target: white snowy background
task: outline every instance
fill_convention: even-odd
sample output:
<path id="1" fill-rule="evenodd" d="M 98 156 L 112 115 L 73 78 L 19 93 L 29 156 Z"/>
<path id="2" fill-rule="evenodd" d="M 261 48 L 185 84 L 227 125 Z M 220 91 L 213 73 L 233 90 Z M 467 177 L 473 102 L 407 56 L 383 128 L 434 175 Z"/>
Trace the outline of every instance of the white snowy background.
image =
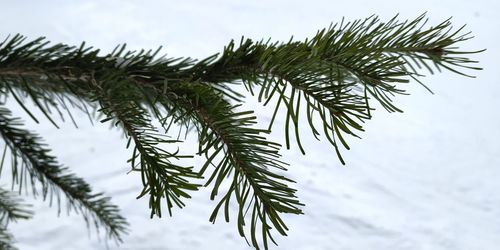
<path id="1" fill-rule="evenodd" d="M 279 245 L 272 249 L 302 249 L 367 250 L 371 249 L 438 250 L 500 250 L 500 81 L 499 58 L 500 2 L 492 0 L 460 1 L 455 0 L 427 1 L 228 1 L 0 1 L 0 39 L 17 32 L 33 38 L 45 36 L 51 41 L 77 45 L 84 41 L 108 53 L 118 44 L 126 42 L 131 49 L 154 49 L 163 44 L 169 56 L 186 56 L 201 58 L 220 51 L 231 39 L 238 39 L 243 35 L 258 40 L 271 37 L 275 40 L 288 40 L 291 35 L 299 39 L 312 35 L 319 29 L 344 18 L 351 20 L 377 14 L 385 21 L 399 12 L 400 19 L 413 18 L 426 11 L 432 25 L 452 16 L 455 28 L 464 24 L 477 37 L 461 45 L 465 49 L 489 49 L 484 53 L 474 56 L 485 70 L 473 73 L 478 78 L 472 79 L 446 73 L 428 77 L 424 80 L 436 94 L 432 95 L 415 82 L 405 87 L 412 95 L 398 97 L 395 102 L 406 112 L 397 114 L 389 114 L 379 109 L 365 126 L 366 130 L 361 139 L 349 139 L 352 150 L 343 152 L 348 165 L 342 167 L 328 142 L 303 138 L 308 149 L 305 157 L 296 150 L 284 151 L 284 159 L 291 164 L 288 175 L 297 181 L 298 195 L 306 205 L 303 216 L 285 216 L 291 230 L 288 237 L 277 237 Z M 69 121 L 58 130 L 45 120 L 38 125 L 26 119 L 29 127 L 43 135 L 60 161 L 93 185 L 96 191 L 102 191 L 111 196 L 129 222 L 131 231 L 120 246 L 110 244 L 109 249 L 179 250 L 184 249 L 250 249 L 238 234 L 234 223 L 225 223 L 220 219 L 214 226 L 207 220 L 216 202 L 209 200 L 208 189 L 195 193 L 185 209 L 175 209 L 173 218 L 150 219 L 146 199 L 134 199 L 141 188 L 140 176 L 126 173 L 130 169 L 125 161 L 130 154 L 120 133 L 102 124 L 91 126 L 84 116 L 76 113 L 80 127 L 76 130 Z M 11 224 L 10 229 L 16 237 L 21 250 L 65 249 L 69 250 L 106 249 L 106 244 L 97 238 L 94 231 L 89 238 L 83 219 L 75 214 L 57 216 L 57 210 L 44 203 L 25 198 L 34 203 L 35 217 L 31 220 Z M 277 124 L 273 140 L 283 142 L 281 124 Z M 249 98 L 251 108 L 258 108 L 257 104 Z M 5 186 L 9 182 L 4 178 L 0 181 Z M 18 115 L 23 113 L 12 104 Z M 265 122 L 268 117 L 262 114 L 261 120 Z"/>

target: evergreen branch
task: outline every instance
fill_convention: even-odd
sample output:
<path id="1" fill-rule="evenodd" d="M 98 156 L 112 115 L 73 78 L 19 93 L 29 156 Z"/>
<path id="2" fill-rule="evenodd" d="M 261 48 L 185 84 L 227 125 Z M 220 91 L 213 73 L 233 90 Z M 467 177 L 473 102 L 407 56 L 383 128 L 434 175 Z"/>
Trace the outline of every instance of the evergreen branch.
<path id="1" fill-rule="evenodd" d="M 195 178 L 199 178 L 199 175 L 193 171 L 192 167 L 184 167 L 171 163 L 170 159 L 189 158 L 193 156 L 179 155 L 177 151 L 173 153 L 161 148 L 160 145 L 181 142 L 177 140 L 170 140 L 166 135 L 162 135 L 151 123 L 148 113 L 141 105 L 143 89 L 136 84 L 123 81 L 109 79 L 104 81 L 93 80 L 92 82 L 99 90 L 96 98 L 99 102 L 101 107 L 100 111 L 108 117 L 101 122 L 109 120 L 114 120 L 115 125 L 121 124 L 129 139 L 127 148 L 132 140 L 135 144 L 130 162 L 133 170 L 141 172 L 141 177 L 144 187 L 138 197 L 139 198 L 149 193 L 149 204 L 151 211 L 151 218 L 155 215 L 161 217 L 161 200 L 165 198 L 169 215 L 173 215 L 171 209 L 175 203 L 180 209 L 186 205 L 180 198 L 192 198 L 187 192 L 198 190 L 198 184 L 191 183 L 188 179 Z M 158 112 L 152 104 L 153 112 Z"/>
<path id="2" fill-rule="evenodd" d="M 289 187 L 286 183 L 294 181 L 276 173 L 276 170 L 286 170 L 284 163 L 278 160 L 280 156 L 278 152 L 280 145 L 266 140 L 261 134 L 266 133 L 265 130 L 251 128 L 256 122 L 256 117 L 250 115 L 254 112 L 246 112 L 232 113 L 230 119 L 226 116 L 220 116 L 221 120 L 211 120 L 218 118 L 217 114 L 207 116 L 206 110 L 200 109 L 200 114 L 211 131 L 201 134 L 200 140 L 206 142 L 202 147 L 202 151 L 206 151 L 215 143 L 213 152 L 204 166 L 203 170 L 211 164 L 216 166 L 206 185 L 214 183 L 211 199 L 215 199 L 223 179 L 231 178 L 230 172 L 234 171 L 231 185 L 228 191 L 219 202 L 210 218 L 211 223 L 215 221 L 221 205 L 225 205 L 225 220 L 229 222 L 229 202 L 233 194 L 238 204 L 238 229 L 241 236 L 246 238 L 244 231 L 246 213 L 248 209 L 252 210 L 250 232 L 252 245 L 259 250 L 259 244 L 257 239 L 258 231 L 256 224 L 259 220 L 262 227 L 261 231 L 264 248 L 268 249 L 268 237 L 275 243 L 270 230 L 273 228 L 281 234 L 286 235 L 287 227 L 281 218 L 280 213 L 302 214 L 301 205 L 295 195 L 296 190 Z M 217 164 L 211 161 L 219 155 L 223 155 L 221 160 Z"/>
<path id="3" fill-rule="evenodd" d="M 158 94 L 158 86 L 162 86 L 163 82 L 147 82 L 140 85 L 150 87 L 148 100 L 154 100 L 161 104 L 167 111 L 167 116 L 161 119 L 168 130 L 172 123 L 180 123 L 187 127 L 190 122 L 197 126 L 199 134 L 199 154 L 205 154 L 207 161 L 199 172 L 202 176 L 209 166 L 213 165 L 214 169 L 205 186 L 213 185 L 211 199 L 215 199 L 220 190 L 223 179 L 232 179 L 229 188 L 217 205 L 209 220 L 215 223 L 216 218 L 223 204 L 225 220 L 229 222 L 229 205 L 231 197 L 235 197 L 238 207 L 238 230 L 241 236 L 247 239 L 244 227 L 246 223 L 247 212 L 252 208 L 250 234 L 252 245 L 258 249 L 260 242 L 258 235 L 262 234 L 262 240 L 266 250 L 268 246 L 268 238 L 274 242 L 270 231 L 274 227 L 280 234 L 285 235 L 288 229 L 280 216 L 281 213 L 288 213 L 301 214 L 299 207 L 303 205 L 296 199 L 295 190 L 285 184 L 293 181 L 287 178 L 271 172 L 272 169 L 285 170 L 286 163 L 279 161 L 280 156 L 278 152 L 280 145 L 266 140 L 262 135 L 269 131 L 251 128 L 257 122 L 250 112 L 237 112 L 225 99 L 219 88 L 209 84 L 200 82 L 171 83 L 163 86 L 162 91 Z M 260 220 L 262 233 L 258 233 L 257 224 Z M 157 108 L 152 107 L 154 113 L 158 113 Z M 141 90 L 136 92 L 148 93 L 148 91 Z"/>
<path id="4" fill-rule="evenodd" d="M 281 213 L 302 213 L 294 190 L 286 185 L 292 181 L 272 170 L 286 170 L 286 165 L 279 160 L 279 144 L 267 141 L 263 134 L 269 132 L 281 107 L 285 107 L 285 146 L 290 147 L 290 126 L 294 127 L 296 140 L 301 151 L 305 152 L 300 140 L 298 124 L 305 117 L 314 136 L 319 139 L 321 128 L 343 164 L 339 143 L 349 150 L 344 134 L 356 136 L 358 131 L 363 131 L 362 123 L 371 118 L 371 99 L 375 100 L 390 112 L 400 111 L 390 99 L 397 94 L 406 94 L 399 86 L 413 79 L 424 85 L 419 79 L 421 66 L 434 73 L 431 62 L 437 70 L 443 68 L 466 76 L 462 69 L 481 69 L 472 65 L 477 62 L 462 56 L 482 51 L 462 52 L 455 45 L 471 38 L 468 33 L 462 34 L 462 28 L 453 31 L 449 20 L 430 28 L 425 28 L 426 21 L 423 15 L 413 20 L 400 22 L 394 18 L 384 24 L 376 17 L 333 25 L 305 41 L 269 42 L 242 39 L 238 47 L 232 41 L 221 53 L 198 61 L 187 58 L 156 58 L 158 51 L 126 51 L 125 46 L 118 46 L 112 53 L 105 55 L 83 44 L 79 48 L 58 44 L 51 46 L 42 38 L 26 43 L 24 37 L 17 35 L 0 43 L 0 94 L 13 96 L 25 110 L 21 93 L 30 98 L 52 122 L 47 106 L 68 108 L 62 104 L 49 102 L 51 93 L 57 93 L 64 101 L 74 98 L 91 105 L 98 102 L 107 120 L 112 120 L 122 126 L 134 148 L 130 161 L 133 170 L 141 171 L 144 187 L 140 196 L 150 193 L 151 215 L 161 215 L 161 199 L 166 196 L 168 211 L 175 204 L 180 207 L 185 206 L 180 197 L 189 198 L 186 192 L 197 189 L 197 185 L 189 183 L 188 178 L 198 178 L 192 169 L 171 164 L 170 159 L 184 157 L 161 149 L 160 145 L 179 142 L 158 134 L 158 130 L 152 125 L 151 114 L 160 120 L 167 132 L 173 123 L 188 130 L 195 126 L 199 133 L 199 152 L 208 158 L 200 173 L 204 173 L 211 164 L 215 168 L 206 184 L 213 184 L 212 199 L 218 194 L 223 179 L 231 178 L 231 183 L 226 193 L 217 205 L 210 219 L 213 223 L 220 209 L 224 205 L 225 219 L 229 220 L 229 201 L 234 196 L 238 204 L 238 231 L 246 238 L 244 228 L 247 211 L 251 211 L 250 228 L 252 245 L 258 249 L 257 222 L 261 223 L 264 248 L 268 248 L 271 226 L 284 236 L 287 228 L 280 217 Z M 266 105 L 275 100 L 275 110 L 268 130 L 255 129 L 256 120 L 251 112 L 239 112 L 227 99 L 242 103 L 242 94 L 232 89 L 232 84 L 244 84 L 248 91 Z"/>
<path id="5" fill-rule="evenodd" d="M 26 209 L 26 205 L 22 203 L 19 197 L 14 196 L 14 194 L 0 187 L 0 225 L 5 226 L 9 223 L 7 222 L 15 221 L 19 219 L 27 219 L 31 218 L 32 214 L 31 210 Z"/>
<path id="6" fill-rule="evenodd" d="M 257 235 L 261 235 L 265 250 L 268 249 L 268 239 L 274 242 L 271 233 L 272 228 L 276 229 L 280 234 L 285 235 L 288 229 L 281 217 L 281 213 L 301 214 L 302 212 L 299 207 L 303 205 L 296 198 L 295 191 L 286 184 L 293 181 L 274 172 L 277 170 L 286 170 L 286 164 L 280 161 L 279 144 L 269 141 L 261 134 L 267 134 L 266 130 L 252 128 L 257 122 L 251 111 L 239 112 L 225 100 L 220 92 L 202 83 L 185 83 L 187 84 L 171 85 L 171 89 L 182 96 L 177 103 L 188 109 L 193 109 L 192 113 L 201 125 L 199 129 L 199 139 L 200 143 L 199 154 L 206 154 L 207 160 L 201 170 L 202 175 L 211 165 L 214 169 L 205 186 L 213 184 L 211 199 L 215 199 L 220 190 L 223 179 L 231 179 L 232 181 L 227 191 L 217 205 L 209 220 L 214 223 L 221 207 L 224 206 L 225 221 L 229 221 L 229 204 L 232 197 L 236 199 L 238 206 L 238 230 L 241 236 L 246 238 L 245 231 L 247 212 L 251 210 L 250 223 L 250 238 L 253 246 L 259 250 L 260 244 Z M 259 220 L 261 225 L 261 230 L 256 229 Z"/>
<path id="7" fill-rule="evenodd" d="M 60 209 L 60 193 L 64 194 L 66 198 L 69 210 L 73 209 L 81 213 L 87 223 L 93 221 L 97 229 L 100 225 L 105 228 L 107 236 L 121 242 L 121 237 L 126 231 L 127 222 L 119 213 L 118 208 L 110 203 L 108 198 L 99 193 L 97 194 L 92 193 L 90 186 L 82 179 L 69 172 L 67 168 L 59 165 L 54 157 L 48 154 L 50 150 L 46 148 L 44 144 L 40 143 L 41 139 L 36 135 L 28 131 L 19 128 L 22 124 L 19 119 L 11 118 L 10 111 L 0 106 L 0 135 L 3 139 L 11 153 L 12 171 L 13 185 L 17 184 L 20 190 L 30 182 L 33 190 L 33 194 L 37 196 L 36 185 L 37 182 L 41 184 L 42 196 L 44 200 L 48 198 L 51 202 L 56 197 L 58 206 Z"/>
<path id="8" fill-rule="evenodd" d="M 282 101 L 287 110 L 286 115 L 286 143 L 289 148 L 289 125 L 291 120 L 295 128 L 295 136 L 300 149 L 304 152 L 298 133 L 298 124 L 301 95 L 306 103 L 306 116 L 314 136 L 318 138 L 319 132 L 313 118 L 317 114 L 323 123 L 318 126 L 323 128 L 326 137 L 335 148 L 340 160 L 344 163 L 338 148 L 338 140 L 345 148 L 349 149 L 342 133 L 356 136 L 355 131 L 363 131 L 361 123 L 371 118 L 369 99 L 373 98 L 389 111 L 402 111 L 392 104 L 391 96 L 406 93 L 398 88 L 396 84 L 409 82 L 409 78 L 414 79 L 423 84 L 418 78 L 422 76 L 409 61 L 419 62 L 433 72 L 425 61 L 430 61 L 453 72 L 461 74 L 460 68 L 476 70 L 481 69 L 470 65 L 478 62 L 462 57 L 462 55 L 477 53 L 482 51 L 464 52 L 458 51 L 455 45 L 468 39 L 468 33 L 460 34 L 462 28 L 452 32 L 451 24 L 448 20 L 434 27 L 424 29 L 424 15 L 412 21 L 399 22 L 394 18 L 386 23 L 381 23 L 377 17 L 334 25 L 317 33 L 313 38 L 300 42 L 291 40 L 285 43 L 255 42 L 243 39 L 237 48 L 233 41 L 225 48 L 219 59 L 210 65 L 202 79 L 210 82 L 242 80 L 251 94 L 255 95 L 253 88 L 255 84 L 261 88 L 258 94 L 259 100 L 268 104 L 273 96 L 278 96 L 270 129 Z"/>

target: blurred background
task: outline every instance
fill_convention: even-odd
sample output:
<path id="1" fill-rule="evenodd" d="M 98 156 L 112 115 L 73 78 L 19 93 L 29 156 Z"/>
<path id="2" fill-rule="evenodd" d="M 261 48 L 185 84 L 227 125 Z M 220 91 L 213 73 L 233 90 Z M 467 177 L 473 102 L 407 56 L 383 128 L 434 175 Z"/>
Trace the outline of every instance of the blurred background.
<path id="1" fill-rule="evenodd" d="M 343 152 L 347 165 L 342 167 L 328 142 L 303 138 L 308 152 L 304 157 L 295 149 L 283 152 L 285 161 L 291 164 L 288 175 L 297 182 L 298 196 L 306 205 L 303 216 L 284 216 L 290 229 L 288 237 L 277 237 L 278 245 L 271 249 L 343 249 L 468 250 L 472 249 L 493 250 L 500 246 L 500 111 L 500 71 L 498 67 L 500 28 L 498 13 L 500 2 L 491 0 L 461 1 L 454 0 L 428 1 L 321 1 L 317 0 L 301 1 L 106 1 L 0 1 L 0 39 L 18 33 L 34 38 L 45 35 L 50 41 L 78 45 L 83 41 L 108 53 L 118 44 L 127 43 L 130 49 L 155 49 L 161 45 L 168 56 L 202 58 L 218 52 L 232 39 L 239 40 L 242 35 L 257 40 L 271 38 L 275 40 L 302 39 L 314 35 L 316 31 L 343 19 L 352 20 L 377 14 L 385 21 L 399 13 L 399 20 L 415 18 L 426 11 L 431 25 L 451 17 L 456 28 L 467 24 L 466 30 L 472 31 L 475 38 L 460 45 L 463 50 L 488 49 L 472 58 L 479 60 L 483 71 L 472 72 L 477 78 L 467 78 L 447 72 L 424 78 L 425 83 L 435 92 L 434 96 L 415 82 L 405 87 L 411 95 L 397 97 L 395 102 L 405 113 L 390 114 L 379 108 L 367 125 L 361 139 L 349 138 L 351 150 Z M 126 142 L 117 130 L 110 130 L 107 124 L 91 125 L 84 115 L 74 111 L 80 124 L 77 130 L 69 121 L 58 130 L 45 120 L 39 125 L 25 118 L 28 127 L 43 136 L 61 162 L 92 184 L 95 190 L 107 193 L 131 224 L 131 231 L 120 246 L 100 240 L 94 231 L 89 234 L 81 217 L 74 214 L 57 216 L 57 210 L 40 201 L 27 200 L 34 203 L 35 218 L 9 225 L 21 250 L 65 249 L 70 250 L 97 249 L 149 249 L 166 250 L 195 249 L 250 249 L 238 234 L 235 223 L 226 223 L 220 220 L 213 226 L 208 219 L 216 203 L 209 200 L 209 189 L 198 191 L 183 210 L 176 209 L 172 218 L 150 219 L 146 199 L 135 199 L 142 187 L 139 175 L 127 173 L 129 167 L 126 162 L 131 153 L 125 149 Z M 282 130 L 271 135 L 271 140 L 283 142 Z M 249 108 L 260 110 L 255 100 L 249 97 Z M 11 104 L 17 116 L 24 113 Z M 0 183 L 6 187 L 9 180 L 2 178 Z M 265 121 L 269 118 L 264 114 L 259 118 Z M 189 145 L 195 147 L 193 136 Z M 284 127 L 276 124 L 276 131 Z"/>

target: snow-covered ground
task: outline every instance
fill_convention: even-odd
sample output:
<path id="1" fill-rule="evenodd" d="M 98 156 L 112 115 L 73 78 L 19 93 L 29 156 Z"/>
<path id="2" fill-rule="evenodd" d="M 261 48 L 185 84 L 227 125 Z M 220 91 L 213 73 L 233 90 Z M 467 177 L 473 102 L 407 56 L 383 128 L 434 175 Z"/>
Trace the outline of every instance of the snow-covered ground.
<path id="1" fill-rule="evenodd" d="M 467 49 L 489 49 L 476 56 L 484 70 L 475 74 L 479 77 L 470 79 L 447 73 L 426 78 L 426 82 L 436 94 L 432 96 L 416 83 L 406 87 L 412 95 L 398 97 L 396 101 L 406 113 L 388 114 L 381 110 L 375 113 L 374 119 L 367 123 L 361 140 L 350 139 L 352 150 L 344 153 L 348 166 L 340 166 L 332 148 L 322 141 L 304 140 L 309 149 L 304 157 L 296 150 L 284 151 L 285 159 L 291 166 L 288 175 L 297 181 L 298 195 L 305 204 L 305 215 L 285 217 L 291 230 L 288 237 L 278 237 L 279 246 L 273 249 L 303 249 L 366 250 L 370 249 L 441 250 L 494 250 L 500 247 L 500 100 L 500 72 L 497 65 L 499 55 L 500 1 L 357 1 L 229 1 L 60 1 L 0 1 L 0 37 L 19 32 L 30 37 L 47 36 L 51 41 L 78 45 L 82 40 L 108 52 L 117 44 L 127 42 L 131 49 L 155 48 L 163 44 L 168 55 L 200 58 L 219 51 L 232 38 L 239 39 L 241 35 L 257 39 L 270 37 L 286 41 L 291 35 L 301 39 L 344 17 L 349 20 L 377 14 L 386 19 L 400 12 L 400 18 L 412 18 L 426 11 L 432 24 L 452 16 L 456 27 L 466 24 L 476 37 L 463 45 Z M 101 124 L 92 125 L 82 116 L 77 130 L 68 123 L 58 131 L 45 120 L 40 126 L 29 122 L 30 127 L 43 135 L 61 162 L 69 166 L 98 190 L 110 195 L 131 223 L 131 232 L 120 246 L 110 244 L 109 249 L 156 249 L 160 250 L 201 249 L 250 249 L 238 235 L 234 223 L 209 223 L 208 218 L 215 203 L 209 200 L 208 189 L 195 193 L 184 210 L 176 209 L 173 218 L 150 219 L 146 199 L 135 200 L 142 185 L 138 176 L 126 173 L 129 169 L 125 161 L 130 155 L 119 132 Z M 57 216 L 57 210 L 41 202 L 35 202 L 36 216 L 31 220 L 11 224 L 10 229 L 16 237 L 21 250 L 70 249 L 106 249 L 106 245 L 98 240 L 94 233 L 89 237 L 83 220 L 76 214 Z M 283 139 L 279 130 L 272 138 L 277 142 Z"/>

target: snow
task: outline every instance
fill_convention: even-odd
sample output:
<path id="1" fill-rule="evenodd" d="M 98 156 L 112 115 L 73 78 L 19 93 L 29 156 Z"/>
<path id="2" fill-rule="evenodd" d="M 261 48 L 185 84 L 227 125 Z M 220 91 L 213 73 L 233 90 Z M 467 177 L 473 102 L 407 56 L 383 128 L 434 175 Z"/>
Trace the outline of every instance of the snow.
<path id="1" fill-rule="evenodd" d="M 399 12 L 401 18 L 413 18 L 426 11 L 432 24 L 452 16 L 456 27 L 466 24 L 476 37 L 462 45 L 467 49 L 489 49 L 475 57 L 484 69 L 473 79 L 445 73 L 424 79 L 436 94 L 432 95 L 415 83 L 406 86 L 411 95 L 398 97 L 396 101 L 405 112 L 401 114 L 389 114 L 382 110 L 376 112 L 373 120 L 367 123 L 361 140 L 349 139 L 352 150 L 343 153 L 348 166 L 341 166 L 332 148 L 325 142 L 307 138 L 302 141 L 309 149 L 304 157 L 296 149 L 283 152 L 285 160 L 292 165 L 287 175 L 297 181 L 298 195 L 305 206 L 305 215 L 285 217 L 291 230 L 288 237 L 277 237 L 279 246 L 272 249 L 346 249 L 463 250 L 477 249 L 494 250 L 500 245 L 500 157 L 500 112 L 500 99 L 496 96 L 500 89 L 500 73 L 495 65 L 500 54 L 498 44 L 500 22 L 496 12 L 500 6 L 498 1 L 342 1 L 228 1 L 157 1 L 144 2 L 132 1 L 1 1 L 0 37 L 19 32 L 30 37 L 46 36 L 53 41 L 77 45 L 84 41 L 107 52 L 125 41 L 132 49 L 164 47 L 169 56 L 188 56 L 199 58 L 218 52 L 231 38 L 238 39 L 243 35 L 254 39 L 269 38 L 287 40 L 292 35 L 299 39 L 312 35 L 315 31 L 341 19 L 353 20 L 375 14 L 386 20 Z M 221 219 L 214 225 L 207 221 L 215 203 L 209 200 L 209 189 L 195 193 L 185 209 L 176 209 L 172 218 L 150 219 L 146 199 L 135 199 L 142 186 L 138 175 L 128 174 L 126 143 L 119 132 L 101 124 L 92 125 L 81 115 L 78 130 L 68 122 L 57 131 L 46 119 L 39 126 L 26 119 L 30 128 L 42 134 L 62 162 L 93 185 L 95 189 L 110 195 L 131 223 L 131 232 L 120 246 L 110 244 L 108 249 L 250 249 L 238 235 L 234 221 L 225 224 Z M 31 220 L 11 224 L 10 229 L 19 241 L 17 245 L 21 250 L 42 249 L 106 249 L 106 243 L 98 240 L 94 231 L 89 238 L 84 221 L 76 214 L 57 216 L 57 210 L 44 203 L 26 198 L 34 203 L 35 217 Z M 282 127 L 277 124 L 271 139 L 283 142 Z M 248 107 L 258 108 L 257 103 L 250 98 Z"/>

